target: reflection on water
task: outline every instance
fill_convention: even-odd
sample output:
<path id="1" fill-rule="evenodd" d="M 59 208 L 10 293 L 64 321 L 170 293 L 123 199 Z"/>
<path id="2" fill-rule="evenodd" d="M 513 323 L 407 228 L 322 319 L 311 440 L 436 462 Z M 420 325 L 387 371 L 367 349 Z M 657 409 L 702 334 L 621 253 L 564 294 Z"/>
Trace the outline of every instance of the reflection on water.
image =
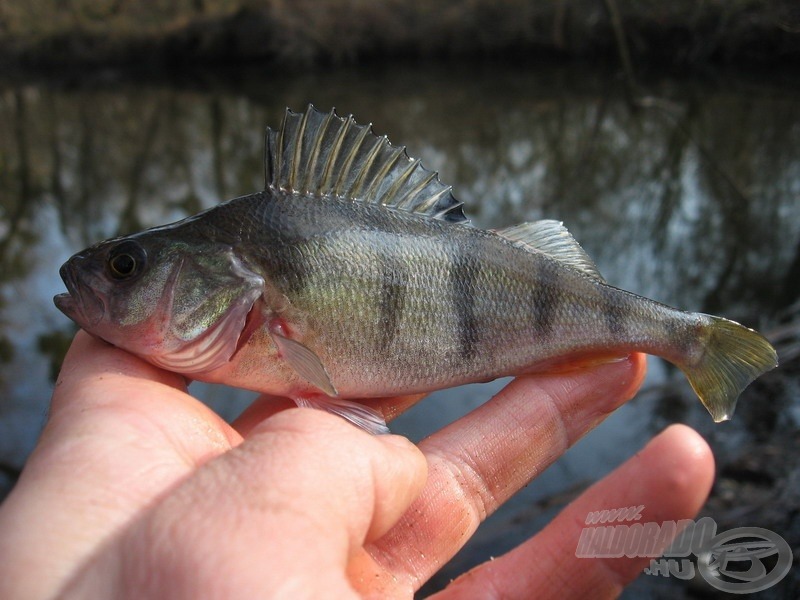
<path id="1" fill-rule="evenodd" d="M 56 269 L 70 254 L 99 239 L 174 220 L 225 199 L 262 188 L 263 127 L 279 123 L 285 105 L 301 111 L 310 100 L 323 110 L 333 105 L 402 144 L 454 186 L 477 225 L 491 227 L 544 217 L 562 219 L 594 258 L 610 283 L 684 308 L 714 312 L 766 329 L 798 295 L 800 278 L 800 106 L 797 90 L 736 80 L 717 85 L 669 81 L 651 82 L 645 108 L 630 108 L 615 80 L 574 69 L 529 72 L 520 68 L 404 67 L 290 76 L 254 71 L 221 81 L 186 78 L 182 86 L 102 81 L 91 87 L 0 84 L 0 263 L 0 462 L 10 473 L 21 465 L 44 419 L 53 373 L 72 333 L 71 325 L 52 305 L 51 296 L 63 290 Z M 582 454 L 550 470 L 535 492 L 561 490 L 607 470 L 639 446 L 656 423 L 707 418 L 698 403 L 679 400 L 686 395 L 673 392 L 676 402 L 656 403 L 649 396 L 617 413 L 605 427 L 626 442 L 609 451 L 600 431 Z M 488 396 L 486 388 L 445 393 L 403 418 L 400 427 L 415 437 Z M 652 362 L 650 386 L 672 380 L 665 364 Z M 229 415 L 240 409 L 246 398 L 230 405 Z M 775 406 L 786 408 L 789 398 L 775 398 Z"/>

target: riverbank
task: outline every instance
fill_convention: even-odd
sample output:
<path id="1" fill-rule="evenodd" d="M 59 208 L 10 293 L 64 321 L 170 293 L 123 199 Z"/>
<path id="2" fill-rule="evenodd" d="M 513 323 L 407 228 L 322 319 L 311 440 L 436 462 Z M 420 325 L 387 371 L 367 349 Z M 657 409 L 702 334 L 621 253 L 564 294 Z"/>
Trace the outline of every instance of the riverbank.
<path id="1" fill-rule="evenodd" d="M 474 0 L 420 0 L 369 2 L 354 0 L 297 0 L 291 3 L 278 0 L 187 0 L 171 3 L 146 3 L 34 0 L 21 7 L 0 6 L 0 63 L 5 69 L 109 66 L 142 68 L 259 62 L 280 66 L 341 64 L 400 57 L 501 57 L 520 60 L 535 58 L 595 59 L 603 57 L 621 61 L 626 68 L 656 65 L 677 68 L 715 64 L 777 65 L 800 62 L 800 8 L 793 0 L 737 0 L 696 3 L 690 0 L 672 2 L 605 0 L 558 0 L 549 2 Z"/>

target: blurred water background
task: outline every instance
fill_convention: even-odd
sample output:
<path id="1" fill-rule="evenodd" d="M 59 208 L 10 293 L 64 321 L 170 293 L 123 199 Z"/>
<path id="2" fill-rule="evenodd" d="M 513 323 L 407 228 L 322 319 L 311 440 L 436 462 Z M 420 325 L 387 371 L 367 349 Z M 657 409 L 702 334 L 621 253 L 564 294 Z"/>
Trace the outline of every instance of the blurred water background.
<path id="1" fill-rule="evenodd" d="M 707 511 L 723 529 L 744 525 L 771 528 L 800 549 L 798 322 L 800 318 L 800 84 L 795 70 L 713 71 L 640 77 L 634 94 L 619 70 L 586 63 L 406 59 L 332 68 L 284 69 L 259 65 L 132 74 L 109 68 L 0 78 L 0 498 L 12 486 L 44 423 L 54 378 L 75 328 L 52 304 L 53 295 L 63 291 L 57 268 L 74 252 L 98 240 L 175 220 L 224 200 L 263 188 L 263 130 L 279 123 L 285 107 L 302 110 L 310 103 L 354 116 L 439 171 L 479 227 L 496 227 L 543 218 L 562 219 L 612 284 L 679 307 L 723 315 L 764 331 L 777 344 L 783 365 L 744 392 L 734 421 L 714 426 L 678 371 L 654 358 L 642 393 L 576 445 L 569 453 L 487 521 L 467 547 L 425 589 L 437 589 L 467 567 L 500 554 L 532 535 L 566 502 L 632 454 L 665 425 L 680 421 L 696 427 L 714 447 L 719 474 Z M 503 381 L 438 392 L 393 423 L 392 429 L 418 440 L 488 399 Z M 227 418 L 234 418 L 253 396 L 240 391 L 195 384 L 192 390 Z M 626 597 L 692 595 L 692 583 L 641 576 Z M 771 590 L 775 597 L 792 597 L 789 580 Z"/>

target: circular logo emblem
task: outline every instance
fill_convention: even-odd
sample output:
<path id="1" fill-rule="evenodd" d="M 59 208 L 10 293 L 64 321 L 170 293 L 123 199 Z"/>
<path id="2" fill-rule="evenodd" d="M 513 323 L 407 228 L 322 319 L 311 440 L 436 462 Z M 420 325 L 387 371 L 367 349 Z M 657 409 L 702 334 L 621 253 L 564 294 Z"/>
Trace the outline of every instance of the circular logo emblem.
<path id="1" fill-rule="evenodd" d="M 711 539 L 708 548 L 698 555 L 698 569 L 704 579 L 715 588 L 728 593 L 743 594 L 764 590 L 776 584 L 788 573 L 793 561 L 792 551 L 787 542 L 779 535 L 766 529 L 755 527 L 742 527 L 726 531 Z"/>

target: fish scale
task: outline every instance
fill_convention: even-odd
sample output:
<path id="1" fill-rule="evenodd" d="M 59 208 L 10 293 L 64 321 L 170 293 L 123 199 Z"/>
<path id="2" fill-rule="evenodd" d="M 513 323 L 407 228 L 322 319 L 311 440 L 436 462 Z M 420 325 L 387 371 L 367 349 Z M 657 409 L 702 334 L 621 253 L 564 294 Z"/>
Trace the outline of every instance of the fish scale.
<path id="1" fill-rule="evenodd" d="M 291 397 L 300 405 L 328 409 L 375 433 L 387 430 L 380 416 L 366 406 L 369 398 L 422 392 L 496 377 L 569 368 L 638 351 L 655 354 L 680 366 L 715 421 L 730 418 L 743 387 L 778 363 L 775 351 L 759 333 L 724 318 L 678 310 L 608 285 L 584 251 L 559 221 L 545 220 L 490 231 L 472 227 L 449 187 L 399 148 L 352 119 L 310 108 L 303 113 L 287 112 L 279 130 L 267 130 L 266 190 L 229 201 L 182 221 L 102 242 L 72 257 L 60 270 L 69 291 L 54 298 L 58 307 L 87 331 L 155 364 L 198 379 Z"/>

